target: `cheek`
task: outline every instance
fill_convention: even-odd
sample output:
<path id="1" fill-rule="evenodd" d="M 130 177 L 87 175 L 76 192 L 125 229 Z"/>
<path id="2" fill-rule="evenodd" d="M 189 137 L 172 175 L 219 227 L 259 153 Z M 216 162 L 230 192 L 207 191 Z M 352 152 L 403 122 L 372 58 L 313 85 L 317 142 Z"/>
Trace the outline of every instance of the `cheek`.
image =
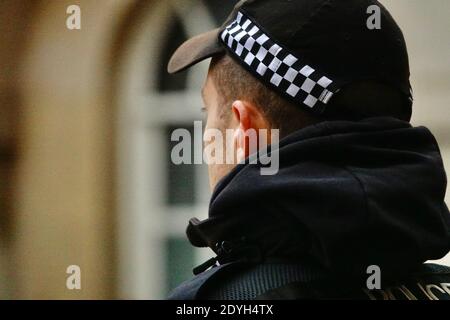
<path id="1" fill-rule="evenodd" d="M 208 114 L 205 121 L 207 121 L 204 124 L 203 135 L 202 139 L 203 143 L 203 146 L 206 146 L 209 142 L 206 141 L 206 137 L 208 130 L 210 130 L 212 127 L 211 120 L 211 116 Z"/>
<path id="2" fill-rule="evenodd" d="M 206 126 L 207 128 L 216 129 L 218 128 L 218 119 L 215 108 L 210 108 L 208 111 L 206 119 Z"/>
<path id="3" fill-rule="evenodd" d="M 207 113 L 204 125 L 204 133 L 203 140 L 205 145 L 205 136 L 208 130 L 215 129 L 220 129 L 220 122 L 219 122 L 214 109 L 212 107 Z M 206 144 L 210 143 L 211 142 L 210 140 L 212 139 L 207 139 L 209 140 Z"/>
<path id="4" fill-rule="evenodd" d="M 204 129 L 206 130 L 212 128 L 212 121 L 211 117 L 212 118 L 210 114 L 208 113 L 205 118 L 204 121 Z"/>

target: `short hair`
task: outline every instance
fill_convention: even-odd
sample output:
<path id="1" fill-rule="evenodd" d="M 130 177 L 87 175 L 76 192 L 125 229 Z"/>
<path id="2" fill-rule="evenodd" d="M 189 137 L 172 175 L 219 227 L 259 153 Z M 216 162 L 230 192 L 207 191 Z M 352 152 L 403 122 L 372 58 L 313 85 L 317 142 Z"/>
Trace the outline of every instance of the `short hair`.
<path id="1" fill-rule="evenodd" d="M 288 101 L 257 79 L 226 54 L 218 57 L 213 58 L 210 69 L 212 77 L 218 91 L 221 100 L 220 103 L 222 107 L 221 113 L 224 118 L 231 116 L 231 108 L 226 107 L 236 100 L 246 100 L 256 105 L 261 111 L 273 129 L 280 129 L 280 137 L 284 137 L 290 133 L 315 122 L 319 121 L 315 116 L 304 111 L 297 105 Z"/>
<path id="2" fill-rule="evenodd" d="M 260 109 L 272 128 L 280 130 L 280 137 L 284 137 L 306 126 L 328 120 L 356 120 L 373 116 L 390 116 L 409 121 L 411 114 L 403 104 L 404 98 L 396 89 L 392 89 L 388 86 L 380 83 L 370 82 L 358 82 L 345 87 L 337 94 L 333 98 L 327 107 L 328 112 L 323 115 L 319 116 L 286 99 L 259 80 L 228 55 L 221 55 L 213 58 L 210 67 L 210 71 L 221 99 L 220 103 L 222 108 L 220 116 L 225 119 L 231 118 L 231 108 L 227 107 L 235 100 L 246 100 L 252 102 Z"/>

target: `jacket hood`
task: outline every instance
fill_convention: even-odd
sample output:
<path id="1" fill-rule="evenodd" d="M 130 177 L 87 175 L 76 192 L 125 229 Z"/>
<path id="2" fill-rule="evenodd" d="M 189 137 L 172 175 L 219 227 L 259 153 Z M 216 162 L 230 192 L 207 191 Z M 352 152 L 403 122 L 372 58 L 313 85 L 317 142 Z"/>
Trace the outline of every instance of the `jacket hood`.
<path id="1" fill-rule="evenodd" d="M 188 237 L 194 246 L 208 246 L 217 252 L 217 243 L 241 239 L 256 244 L 262 251 L 264 257 L 274 257 L 292 260 L 311 260 L 332 271 L 345 270 L 365 273 L 367 266 L 376 265 L 389 270 L 396 270 L 443 257 L 450 249 L 450 215 L 444 200 L 446 185 L 446 177 L 437 143 L 430 131 L 424 127 L 412 127 L 409 123 L 391 118 L 372 118 L 356 122 L 344 121 L 330 121 L 307 127 L 296 132 L 281 140 L 279 144 L 279 172 L 271 176 L 260 175 L 260 164 L 240 164 L 219 183 L 213 193 L 209 209 L 209 218 L 203 221 L 192 219 L 187 230 Z"/>

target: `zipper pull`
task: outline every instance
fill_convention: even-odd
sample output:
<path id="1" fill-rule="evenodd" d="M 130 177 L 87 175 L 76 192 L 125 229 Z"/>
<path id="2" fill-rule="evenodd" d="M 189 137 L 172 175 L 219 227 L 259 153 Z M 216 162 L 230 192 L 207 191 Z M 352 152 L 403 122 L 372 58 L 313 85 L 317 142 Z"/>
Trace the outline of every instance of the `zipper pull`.
<path id="1" fill-rule="evenodd" d="M 196 275 L 197 275 L 203 272 L 211 267 L 215 265 L 218 260 L 218 258 L 216 257 L 214 257 L 201 264 L 193 269 L 193 274 Z"/>

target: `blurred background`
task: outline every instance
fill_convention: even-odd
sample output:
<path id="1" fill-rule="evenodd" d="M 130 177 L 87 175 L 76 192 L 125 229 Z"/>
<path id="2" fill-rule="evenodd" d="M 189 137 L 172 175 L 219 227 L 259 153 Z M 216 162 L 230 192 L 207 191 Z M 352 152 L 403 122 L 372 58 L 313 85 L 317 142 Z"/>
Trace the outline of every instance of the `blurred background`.
<path id="1" fill-rule="evenodd" d="M 206 168 L 199 165 L 174 166 L 169 160 L 172 143 L 169 134 L 173 128 L 183 127 L 193 131 L 193 121 L 201 119 L 199 90 L 207 68 L 205 62 L 184 75 L 168 76 L 164 70 L 170 54 L 183 40 L 221 24 L 236 1 L 226 0 L 1 0 L 0 5 L 0 299 L 97 299 L 116 298 L 159 299 L 180 282 L 190 277 L 192 267 L 212 255 L 211 251 L 194 249 L 187 242 L 184 232 L 188 219 L 195 216 L 201 219 L 206 218 L 209 195 Z M 413 124 L 429 126 L 438 139 L 446 166 L 450 169 L 450 19 L 450 2 L 446 0 L 383 0 L 404 31 L 410 53 L 411 75 L 415 98 Z M 81 7 L 81 30 L 66 29 L 67 7 L 75 4 Z M 81 290 L 67 290 L 66 285 L 68 265 L 78 265 L 81 269 Z M 450 265 L 450 255 L 440 262 Z"/>

